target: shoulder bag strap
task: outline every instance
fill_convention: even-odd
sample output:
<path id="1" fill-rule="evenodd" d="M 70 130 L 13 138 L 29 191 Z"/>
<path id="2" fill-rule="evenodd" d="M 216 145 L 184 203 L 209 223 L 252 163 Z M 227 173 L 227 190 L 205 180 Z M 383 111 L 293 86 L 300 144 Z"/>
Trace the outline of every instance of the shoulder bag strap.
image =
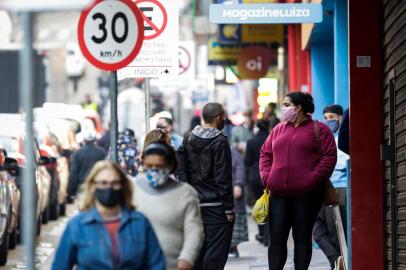
<path id="1" fill-rule="evenodd" d="M 314 132 L 315 136 L 318 150 L 318 154 L 320 158 L 321 157 L 321 153 L 320 140 L 318 124 L 318 122 L 316 119 L 314 122 L 313 120 L 313 124 Z"/>

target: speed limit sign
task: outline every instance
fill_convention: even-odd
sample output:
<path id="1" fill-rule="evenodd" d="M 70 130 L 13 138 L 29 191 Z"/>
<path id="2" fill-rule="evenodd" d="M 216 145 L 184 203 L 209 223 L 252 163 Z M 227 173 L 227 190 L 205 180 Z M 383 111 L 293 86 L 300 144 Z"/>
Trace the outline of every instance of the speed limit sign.
<path id="1" fill-rule="evenodd" d="M 94 3 L 84 10 L 81 14 L 78 26 L 78 35 L 79 45 L 85 57 L 95 66 L 103 70 L 114 71 L 126 66 L 136 57 L 140 50 L 144 39 L 144 23 L 141 12 L 131 0 L 95 0 Z"/>

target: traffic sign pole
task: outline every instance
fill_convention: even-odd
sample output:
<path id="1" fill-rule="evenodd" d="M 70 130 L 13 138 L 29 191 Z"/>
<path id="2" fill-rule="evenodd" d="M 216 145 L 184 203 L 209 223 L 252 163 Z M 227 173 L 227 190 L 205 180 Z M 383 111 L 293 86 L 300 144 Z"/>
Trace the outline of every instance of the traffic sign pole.
<path id="1" fill-rule="evenodd" d="M 24 152 L 26 160 L 23 172 L 22 191 L 22 220 L 24 251 L 26 258 L 26 265 L 28 270 L 35 270 L 35 244 L 36 226 L 35 217 L 36 213 L 35 204 L 35 192 L 34 155 L 33 148 L 34 150 L 33 117 L 33 52 L 32 43 L 33 39 L 32 18 L 32 12 L 22 12 L 23 27 L 24 47 L 20 54 L 19 65 L 20 79 L 21 85 L 19 90 L 20 92 L 21 105 L 25 114 L 25 129 Z"/>
<path id="2" fill-rule="evenodd" d="M 150 78 L 145 78 L 144 82 L 145 100 L 145 131 L 147 134 L 150 130 Z"/>
<path id="3" fill-rule="evenodd" d="M 118 161 L 118 152 L 117 148 L 118 134 L 118 125 L 117 104 L 117 98 L 118 94 L 117 87 L 117 73 L 118 72 L 114 71 L 110 73 L 109 83 L 110 89 L 110 98 L 111 120 L 111 126 L 110 130 L 111 138 L 110 142 L 111 154 L 111 159 L 114 163 Z"/>

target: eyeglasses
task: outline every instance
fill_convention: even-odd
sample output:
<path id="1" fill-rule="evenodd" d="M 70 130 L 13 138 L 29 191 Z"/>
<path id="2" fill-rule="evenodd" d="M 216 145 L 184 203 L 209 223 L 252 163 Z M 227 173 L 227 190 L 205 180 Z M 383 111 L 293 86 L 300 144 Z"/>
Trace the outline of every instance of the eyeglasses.
<path id="1" fill-rule="evenodd" d="M 101 180 L 97 181 L 94 181 L 95 186 L 102 189 L 110 188 L 110 187 L 114 189 L 120 189 L 122 186 L 122 181 L 120 180 L 114 180 L 110 181 L 106 180 Z"/>

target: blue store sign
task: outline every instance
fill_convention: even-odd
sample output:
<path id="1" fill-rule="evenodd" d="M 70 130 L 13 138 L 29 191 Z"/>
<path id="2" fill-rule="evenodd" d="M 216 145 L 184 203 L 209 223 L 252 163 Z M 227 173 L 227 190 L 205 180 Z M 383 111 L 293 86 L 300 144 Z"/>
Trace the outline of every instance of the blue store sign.
<path id="1" fill-rule="evenodd" d="M 210 22 L 217 24 L 284 24 L 307 23 L 319 23 L 323 20 L 322 4 L 210 4 Z"/>

